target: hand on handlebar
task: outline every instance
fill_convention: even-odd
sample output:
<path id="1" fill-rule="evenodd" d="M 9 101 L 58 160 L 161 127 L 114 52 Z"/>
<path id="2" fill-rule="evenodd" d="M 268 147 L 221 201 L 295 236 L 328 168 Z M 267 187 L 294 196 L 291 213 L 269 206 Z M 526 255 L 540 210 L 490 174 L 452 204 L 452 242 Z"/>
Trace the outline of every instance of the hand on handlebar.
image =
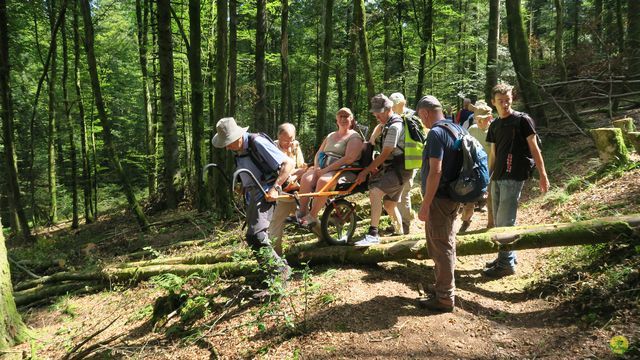
<path id="1" fill-rule="evenodd" d="M 267 191 L 266 196 L 266 198 L 265 198 L 267 202 L 272 202 L 276 201 L 279 195 L 278 191 L 273 187 L 272 187 Z"/>

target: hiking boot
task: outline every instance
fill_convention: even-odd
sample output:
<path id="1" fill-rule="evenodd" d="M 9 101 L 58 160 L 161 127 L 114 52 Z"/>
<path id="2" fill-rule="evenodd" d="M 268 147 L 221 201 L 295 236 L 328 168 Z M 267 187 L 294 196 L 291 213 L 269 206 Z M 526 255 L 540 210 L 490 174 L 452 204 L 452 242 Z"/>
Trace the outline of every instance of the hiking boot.
<path id="1" fill-rule="evenodd" d="M 460 233 L 464 233 L 469 227 L 471 223 L 471 221 L 470 220 L 467 220 L 463 221 L 461 226 L 459 230 Z"/>
<path id="2" fill-rule="evenodd" d="M 403 231 L 404 235 L 406 235 L 410 234 L 410 223 L 403 223 L 402 226 Z"/>
<path id="3" fill-rule="evenodd" d="M 483 270 L 483 275 L 487 277 L 494 278 L 500 278 L 511 275 L 515 274 L 515 268 L 511 267 L 505 267 L 497 265 Z"/>
<path id="4" fill-rule="evenodd" d="M 454 304 L 447 304 L 441 301 L 433 296 L 428 298 L 418 298 L 418 305 L 422 308 L 424 308 L 434 312 L 444 313 L 447 312 L 454 312 Z"/>
<path id="5" fill-rule="evenodd" d="M 495 267 L 498 263 L 498 258 L 497 258 L 493 260 L 485 263 L 485 268 L 490 268 Z M 514 260 L 514 265 L 517 265 L 518 263 L 517 259 Z"/>
<path id="6" fill-rule="evenodd" d="M 380 243 L 380 239 L 379 236 L 375 236 L 367 234 L 363 239 L 359 241 L 354 244 L 355 247 L 368 247 L 372 245 L 376 245 Z"/>

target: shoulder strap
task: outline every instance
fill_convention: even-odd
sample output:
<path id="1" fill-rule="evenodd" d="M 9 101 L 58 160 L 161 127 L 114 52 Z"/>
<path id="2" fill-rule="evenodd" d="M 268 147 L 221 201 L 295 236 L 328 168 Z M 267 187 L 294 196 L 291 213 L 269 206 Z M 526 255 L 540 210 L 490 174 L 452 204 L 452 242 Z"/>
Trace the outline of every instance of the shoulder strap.
<path id="1" fill-rule="evenodd" d="M 266 164 L 268 164 L 258 150 L 256 145 L 255 139 L 261 136 L 265 137 L 272 142 L 273 142 L 266 134 L 260 133 L 250 133 L 248 139 L 248 153 L 252 161 L 260 170 L 265 176 L 277 171 L 276 169 L 272 169 Z"/>
<path id="2" fill-rule="evenodd" d="M 451 125 L 452 124 L 444 122 L 446 123 L 436 125 L 436 126 L 447 130 L 454 138 L 455 139 L 459 139 L 462 135 L 462 134 L 455 126 L 451 126 Z"/>

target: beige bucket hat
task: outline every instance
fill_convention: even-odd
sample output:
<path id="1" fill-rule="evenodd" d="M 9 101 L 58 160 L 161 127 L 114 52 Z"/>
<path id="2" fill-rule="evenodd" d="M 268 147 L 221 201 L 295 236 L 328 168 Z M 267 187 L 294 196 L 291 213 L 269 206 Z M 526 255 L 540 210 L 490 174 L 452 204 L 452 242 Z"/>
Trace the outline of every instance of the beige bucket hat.
<path id="1" fill-rule="evenodd" d="M 242 127 L 238 126 L 234 118 L 230 117 L 226 117 L 219 120 L 216 126 L 217 132 L 212 139 L 212 143 L 214 147 L 221 148 L 225 147 L 237 140 L 250 128 L 248 127 Z"/>

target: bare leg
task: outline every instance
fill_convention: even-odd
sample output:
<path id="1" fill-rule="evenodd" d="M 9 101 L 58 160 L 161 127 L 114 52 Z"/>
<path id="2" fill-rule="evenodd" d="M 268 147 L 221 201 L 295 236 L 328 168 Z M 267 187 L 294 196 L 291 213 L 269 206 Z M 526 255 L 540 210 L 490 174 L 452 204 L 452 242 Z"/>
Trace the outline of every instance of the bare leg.
<path id="1" fill-rule="evenodd" d="M 313 189 L 313 183 L 314 171 L 308 171 L 302 175 L 300 182 L 300 187 L 299 194 L 310 193 Z M 300 200 L 300 210 L 299 208 L 300 213 L 298 215 L 301 217 L 308 213 L 308 208 L 310 197 L 301 197 Z"/>
<path id="2" fill-rule="evenodd" d="M 321 209 L 325 206 L 327 197 L 325 196 L 318 196 L 313 198 L 312 208 L 311 206 L 310 214 L 313 218 L 317 218 L 318 215 Z M 320 191 L 324 186 L 330 182 L 332 178 L 335 173 L 331 172 L 326 174 L 325 174 L 319 178 L 316 184 L 316 192 Z"/>
<path id="3" fill-rule="evenodd" d="M 371 223 L 370 227 L 378 227 L 380 218 L 382 213 L 382 199 L 384 195 L 383 191 L 377 188 L 370 188 Z"/>
<path id="4" fill-rule="evenodd" d="M 399 234 L 403 234 L 402 221 L 402 216 L 399 210 L 397 204 L 399 203 L 389 200 L 384 200 L 384 207 L 386 211 L 389 215 L 391 219 L 392 224 L 394 228 L 394 233 Z"/>

